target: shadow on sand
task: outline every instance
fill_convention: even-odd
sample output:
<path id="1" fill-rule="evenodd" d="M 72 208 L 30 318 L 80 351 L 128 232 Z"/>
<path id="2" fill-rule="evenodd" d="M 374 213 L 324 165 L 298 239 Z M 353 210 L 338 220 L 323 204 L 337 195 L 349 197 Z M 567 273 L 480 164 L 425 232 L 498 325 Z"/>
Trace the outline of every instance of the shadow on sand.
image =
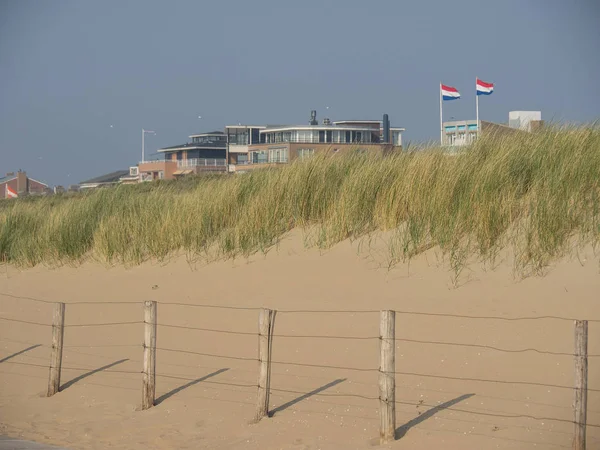
<path id="1" fill-rule="evenodd" d="M 347 380 L 345 379 L 337 379 L 333 381 L 303 395 L 292 400 L 286 403 L 281 405 L 269 412 L 269 417 L 273 417 L 277 413 L 282 411 L 304 400 L 320 393 L 321 392 L 339 384 Z"/>
<path id="2" fill-rule="evenodd" d="M 441 404 L 424 412 L 417 417 L 403 425 L 397 428 L 395 432 L 395 438 L 400 439 L 413 427 L 421 423 L 435 415 L 437 413 L 454 405 L 474 396 L 476 394 L 466 394 Z"/>
<path id="3" fill-rule="evenodd" d="M 185 389 L 208 379 L 218 375 L 230 369 L 228 368 L 223 368 L 202 377 L 180 386 L 164 394 L 156 399 L 154 404 L 158 405 L 167 399 L 181 391 Z"/>
<path id="4" fill-rule="evenodd" d="M 59 391 L 62 391 L 70 387 L 74 384 L 92 375 L 128 361 L 128 359 L 123 359 L 114 362 L 110 364 L 103 366 L 86 373 L 82 374 L 75 378 L 65 383 L 60 387 Z"/>
<path id="5" fill-rule="evenodd" d="M 13 354 L 3 358 L 4 359 L 0 359 L 0 363 L 2 363 L 17 356 L 34 349 L 41 346 L 41 344 L 36 344 L 22 350 Z"/>

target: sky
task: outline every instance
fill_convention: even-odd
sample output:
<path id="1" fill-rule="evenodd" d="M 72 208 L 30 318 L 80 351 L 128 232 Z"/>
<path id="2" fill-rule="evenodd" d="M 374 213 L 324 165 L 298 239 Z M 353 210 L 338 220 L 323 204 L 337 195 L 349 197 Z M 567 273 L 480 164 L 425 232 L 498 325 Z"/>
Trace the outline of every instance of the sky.
<path id="1" fill-rule="evenodd" d="M 136 164 L 141 158 L 141 128 L 157 132 L 146 136 L 146 155 L 162 147 L 185 143 L 191 134 L 222 129 L 230 124 L 307 124 L 313 108 L 319 120 L 378 119 L 388 112 L 392 126 L 405 127 L 404 143 L 439 139 L 439 82 L 458 88 L 462 99 L 444 103 L 444 120 L 475 119 L 475 77 L 496 84 L 493 96 L 480 98 L 480 119 L 506 123 L 510 110 L 540 110 L 545 121 L 590 122 L 600 118 L 600 3 L 596 0 L 453 0 L 341 0 L 337 1 L 227 0 L 94 0 L 0 0 L 0 174 L 23 169 L 33 178 L 52 184 L 68 185 Z"/>

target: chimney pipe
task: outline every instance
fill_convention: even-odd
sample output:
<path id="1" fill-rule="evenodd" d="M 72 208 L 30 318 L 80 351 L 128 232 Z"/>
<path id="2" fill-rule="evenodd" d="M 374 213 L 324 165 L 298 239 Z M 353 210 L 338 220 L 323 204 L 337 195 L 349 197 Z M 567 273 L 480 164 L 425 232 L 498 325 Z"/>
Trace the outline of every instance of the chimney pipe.
<path id="1" fill-rule="evenodd" d="M 389 118 L 388 114 L 384 114 L 383 117 L 383 142 L 387 144 L 391 143 L 390 142 L 390 125 Z"/>

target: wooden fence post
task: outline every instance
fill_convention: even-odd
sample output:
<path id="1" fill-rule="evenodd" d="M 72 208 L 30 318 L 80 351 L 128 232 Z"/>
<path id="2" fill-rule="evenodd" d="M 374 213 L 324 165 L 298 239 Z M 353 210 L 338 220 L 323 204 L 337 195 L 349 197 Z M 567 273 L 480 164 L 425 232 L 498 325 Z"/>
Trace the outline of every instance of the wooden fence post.
<path id="1" fill-rule="evenodd" d="M 587 349 L 588 339 L 588 321 L 575 320 L 575 378 L 574 401 L 573 405 L 574 411 L 574 427 L 573 450 L 586 450 L 586 432 L 587 410 L 587 386 L 588 364 L 588 353 Z"/>
<path id="2" fill-rule="evenodd" d="M 259 370 L 258 385 L 257 406 L 255 419 L 255 423 L 259 422 L 263 417 L 268 416 L 269 399 L 271 375 L 271 362 L 273 338 L 273 334 L 276 312 L 275 310 L 265 309 L 261 309 L 259 316 Z"/>
<path id="3" fill-rule="evenodd" d="M 379 382 L 380 414 L 380 439 L 381 445 L 395 440 L 395 434 L 396 421 L 395 412 L 395 311 L 386 310 L 388 311 L 381 311 L 380 318 L 380 359 Z"/>
<path id="4" fill-rule="evenodd" d="M 156 341 L 157 319 L 157 301 L 144 301 L 144 342 L 143 375 L 143 387 L 142 410 L 150 409 L 154 404 L 155 398 Z"/>
<path id="5" fill-rule="evenodd" d="M 59 392 L 60 386 L 62 359 L 64 332 L 65 310 L 65 303 L 55 303 L 53 313 L 52 336 L 51 359 L 50 364 L 48 385 L 47 396 L 49 397 Z"/>

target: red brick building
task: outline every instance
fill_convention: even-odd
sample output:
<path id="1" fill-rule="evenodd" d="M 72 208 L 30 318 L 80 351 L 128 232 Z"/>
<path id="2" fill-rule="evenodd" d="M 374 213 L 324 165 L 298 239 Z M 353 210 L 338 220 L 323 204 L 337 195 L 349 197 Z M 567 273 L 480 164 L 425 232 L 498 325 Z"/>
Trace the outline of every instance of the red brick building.
<path id="1" fill-rule="evenodd" d="M 12 198 L 16 196 L 35 195 L 40 195 L 45 193 L 48 188 L 47 184 L 41 182 L 28 177 L 25 172 L 21 171 L 15 172 L 7 173 L 5 177 L 0 178 L 0 199 Z"/>

